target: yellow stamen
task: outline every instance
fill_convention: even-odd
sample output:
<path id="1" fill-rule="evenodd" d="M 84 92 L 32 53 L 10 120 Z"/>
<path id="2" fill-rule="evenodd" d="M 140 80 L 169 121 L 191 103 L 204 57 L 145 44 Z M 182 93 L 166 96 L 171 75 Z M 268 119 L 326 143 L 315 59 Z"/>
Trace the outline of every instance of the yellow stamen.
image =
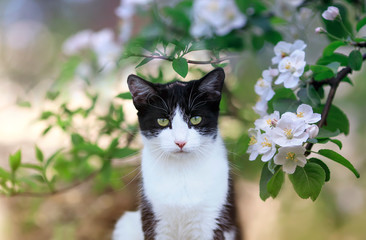
<path id="1" fill-rule="evenodd" d="M 293 137 L 292 129 L 289 129 L 285 128 L 284 130 L 285 134 L 288 139 L 292 139 Z"/>
<path id="2" fill-rule="evenodd" d="M 288 55 L 284 52 L 281 52 L 281 57 L 283 58 L 287 56 Z"/>
<path id="3" fill-rule="evenodd" d="M 296 162 L 297 161 L 296 154 L 292 152 L 288 152 L 286 158 L 287 159 L 291 160 Z"/>
<path id="4" fill-rule="evenodd" d="M 272 121 L 273 120 L 269 119 L 265 121 L 267 122 L 266 123 L 270 126 L 272 126 Z"/>
<path id="5" fill-rule="evenodd" d="M 290 63 L 286 63 L 285 67 L 288 71 L 291 67 L 291 64 Z"/>
<path id="6" fill-rule="evenodd" d="M 257 143 L 257 140 L 255 136 L 251 136 L 250 140 L 249 145 L 253 145 Z"/>
<path id="7" fill-rule="evenodd" d="M 265 137 L 263 142 L 261 143 L 262 147 L 272 147 L 272 145 L 269 141 L 267 137 Z"/>
<path id="8" fill-rule="evenodd" d="M 303 112 L 299 112 L 297 115 L 298 118 L 303 118 L 304 117 L 304 113 Z"/>

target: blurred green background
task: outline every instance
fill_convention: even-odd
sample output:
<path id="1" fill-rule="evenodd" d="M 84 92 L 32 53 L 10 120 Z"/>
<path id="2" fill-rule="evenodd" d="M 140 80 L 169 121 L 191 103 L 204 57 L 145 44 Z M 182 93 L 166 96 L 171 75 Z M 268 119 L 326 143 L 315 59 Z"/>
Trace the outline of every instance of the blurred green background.
<path id="1" fill-rule="evenodd" d="M 361 178 L 357 179 L 340 165 L 329 163 L 332 172 L 331 181 L 325 185 L 319 197 L 315 202 L 299 199 L 287 180 L 278 198 L 264 202 L 260 201 L 258 185 L 261 161 L 249 162 L 240 138 L 250 128 L 257 117 L 252 108 L 257 99 L 254 90 L 254 86 L 262 71 L 268 67 L 273 53 L 273 44 L 265 43 L 258 48 L 245 48 L 225 69 L 228 74 L 227 85 L 236 101 L 228 103 L 240 112 L 241 119 L 233 118 L 224 111 L 220 120 L 220 130 L 226 141 L 236 178 L 236 188 L 242 226 L 247 240 L 276 239 L 281 240 L 294 239 L 365 240 L 366 205 L 365 156 L 363 152 L 365 146 L 366 126 L 364 122 L 366 115 L 365 95 L 366 91 L 365 70 L 351 75 L 354 86 L 343 83 L 337 92 L 335 104 L 344 110 L 350 121 L 350 135 L 340 137 L 344 145 L 341 153 L 354 164 L 361 174 Z M 8 169 L 8 156 L 21 148 L 25 162 L 35 162 L 34 145 L 39 146 L 48 157 L 59 148 L 71 146 L 68 134 L 56 128 L 43 137 L 42 133 L 48 125 L 37 120 L 44 109 L 56 110 L 61 106 L 44 98 L 49 89 L 60 91 L 61 98 L 74 106 L 90 105 L 90 99 L 85 97 L 85 82 L 81 78 L 60 79 L 66 57 L 62 52 L 62 45 L 69 36 L 83 29 L 98 31 L 104 28 L 118 29 L 122 21 L 115 15 L 115 10 L 121 2 L 117 0 L 100 1 L 96 0 L 1 0 L 0 6 L 0 167 Z M 115 222 L 125 210 L 136 210 L 139 172 L 139 154 L 112 165 L 119 171 L 108 177 L 109 185 L 101 180 L 85 179 L 71 189 L 52 196 L 38 197 L 26 196 L 0 197 L 0 239 L 9 240 L 77 239 L 94 240 L 109 239 Z M 102 114 L 108 114 L 108 103 L 120 93 L 127 91 L 126 79 L 129 74 L 136 72 L 136 61 L 126 61 L 113 72 L 87 82 L 87 91 L 98 92 L 100 101 L 95 110 Z M 324 36 L 315 34 L 314 29 L 322 24 L 320 18 L 313 17 L 304 25 L 278 28 L 285 33 L 284 39 L 302 39 L 307 43 L 306 60 L 313 64 L 328 41 Z M 139 73 L 158 77 L 160 65 L 165 79 L 169 80 L 177 77 L 167 63 L 153 61 L 138 69 Z M 119 100 L 123 105 L 126 123 L 136 127 L 136 112 L 129 100 Z M 284 18 L 298 13 L 286 8 L 286 1 L 268 1 Z M 86 125 L 85 131 L 92 136 L 98 127 L 92 119 L 87 122 L 80 121 L 81 130 Z M 134 17 L 133 35 L 138 33 L 147 21 L 144 16 Z M 196 70 L 192 70 L 186 79 L 199 78 L 202 71 L 209 71 L 212 66 L 203 66 Z M 130 145 L 138 150 L 141 145 L 138 136 Z M 99 164 L 98 159 L 88 159 L 91 163 Z M 329 144 L 331 149 L 337 146 Z M 193 57 L 200 58 L 199 53 Z"/>

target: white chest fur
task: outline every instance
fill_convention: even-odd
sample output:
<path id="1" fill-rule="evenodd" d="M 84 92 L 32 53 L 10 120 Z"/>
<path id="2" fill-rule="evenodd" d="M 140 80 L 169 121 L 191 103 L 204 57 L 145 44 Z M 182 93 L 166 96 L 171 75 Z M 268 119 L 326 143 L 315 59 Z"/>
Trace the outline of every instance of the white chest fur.
<path id="1" fill-rule="evenodd" d="M 182 157 L 160 157 L 150 145 L 146 143 L 143 152 L 142 162 L 143 182 L 144 192 L 153 209 L 152 209 L 158 222 L 156 228 L 156 239 L 161 240 L 178 240 L 213 239 L 213 233 L 217 226 L 216 221 L 226 201 L 228 189 L 229 168 L 226 155 L 226 151 L 220 136 L 211 141 L 210 145 L 205 147 L 210 151 L 204 151 L 204 154 L 180 153 Z"/>

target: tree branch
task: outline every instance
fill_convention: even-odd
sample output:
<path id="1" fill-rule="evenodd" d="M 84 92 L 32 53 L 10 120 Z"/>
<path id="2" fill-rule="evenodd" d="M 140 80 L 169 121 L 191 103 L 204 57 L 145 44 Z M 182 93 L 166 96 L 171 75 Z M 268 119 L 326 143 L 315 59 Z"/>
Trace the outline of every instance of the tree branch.
<path id="1" fill-rule="evenodd" d="M 187 63 L 190 64 L 216 64 L 220 63 L 224 61 L 227 61 L 233 58 L 234 57 L 224 57 L 222 58 L 213 60 L 201 61 L 195 60 L 191 60 L 187 59 Z M 168 56 L 156 55 L 151 55 L 137 54 L 131 56 L 138 57 L 142 57 L 152 59 L 159 59 L 168 61 L 172 61 L 175 59 L 173 58 Z"/>
<path id="2" fill-rule="evenodd" d="M 325 105 L 321 114 L 321 119 L 318 123 L 317 126 L 318 124 L 319 129 L 326 124 L 326 120 L 333 102 L 335 95 L 335 94 L 340 83 L 348 74 L 352 73 L 352 68 L 348 67 L 346 67 L 337 73 L 336 77 L 335 77 L 318 82 L 322 85 L 327 84 L 329 84 L 331 88 L 330 89 Z M 306 147 L 305 145 L 306 151 L 305 156 L 309 155 L 314 144 L 312 143 L 307 143 Z M 366 54 L 363 54 L 362 58 L 364 59 L 362 60 L 366 60 Z M 311 83 L 316 87 L 316 81 L 312 81 Z"/>

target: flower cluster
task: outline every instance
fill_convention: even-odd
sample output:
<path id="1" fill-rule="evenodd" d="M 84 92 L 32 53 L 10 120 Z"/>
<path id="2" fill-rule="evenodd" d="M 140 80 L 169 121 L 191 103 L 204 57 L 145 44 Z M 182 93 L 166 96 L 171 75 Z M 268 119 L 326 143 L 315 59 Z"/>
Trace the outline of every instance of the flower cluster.
<path id="1" fill-rule="evenodd" d="M 193 6 L 192 15 L 193 19 L 192 26 L 190 30 L 192 36 L 196 37 L 211 36 L 215 34 L 222 36 L 227 34 L 234 29 L 243 27 L 246 23 L 247 19 L 245 15 L 241 13 L 236 4 L 234 0 L 195 0 Z"/>
<path id="2" fill-rule="evenodd" d="M 98 66 L 105 71 L 108 71 L 114 69 L 119 55 L 121 54 L 122 49 L 119 43 L 115 40 L 115 36 L 114 32 L 110 29 L 103 29 L 97 32 L 93 32 L 92 30 L 85 30 L 81 31 L 70 37 L 64 42 L 63 47 L 63 53 L 69 56 L 76 55 L 82 53 L 86 51 L 92 51 L 97 58 Z M 80 65 L 83 67 L 89 65 L 84 63 Z M 85 72 L 84 69 L 80 71 Z"/>
<path id="3" fill-rule="evenodd" d="M 303 51 L 307 45 L 301 40 L 297 40 L 293 43 L 290 43 L 282 41 L 279 42 L 274 48 L 275 57 L 272 58 L 272 64 L 278 66 L 275 68 L 271 68 L 263 71 L 262 76 L 257 82 L 255 88 L 255 92 L 260 96 L 259 100 L 253 109 L 261 116 L 264 116 L 267 112 L 267 102 L 274 96 L 274 92 L 272 86 L 273 80 L 275 85 L 283 84 L 285 88 L 294 88 L 298 86 L 300 78 L 304 72 L 306 64 L 305 59 L 305 52 Z"/>
<path id="4" fill-rule="evenodd" d="M 283 166 L 283 171 L 289 174 L 293 174 L 297 166 L 303 167 L 306 163 L 306 160 L 304 155 L 305 151 L 303 144 L 310 138 L 315 138 L 319 131 L 318 127 L 314 123 L 318 122 L 321 118 L 321 115 L 317 113 L 313 113 L 311 106 L 302 103 L 297 109 L 297 113 L 288 112 L 284 113 L 281 117 L 278 111 L 260 118 L 255 121 L 255 127 L 249 130 L 250 141 L 248 151 L 250 154 L 249 160 L 255 160 L 260 155 L 262 155 L 261 159 L 263 162 L 267 162 L 273 158 L 275 164 Z M 276 153 L 278 148 L 278 153 Z"/>

